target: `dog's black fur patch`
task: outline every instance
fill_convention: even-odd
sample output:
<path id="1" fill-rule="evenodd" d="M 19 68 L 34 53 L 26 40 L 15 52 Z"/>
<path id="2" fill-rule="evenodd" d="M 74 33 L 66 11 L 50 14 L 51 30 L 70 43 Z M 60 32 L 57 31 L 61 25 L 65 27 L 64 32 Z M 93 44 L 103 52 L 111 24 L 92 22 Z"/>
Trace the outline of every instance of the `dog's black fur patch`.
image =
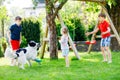
<path id="1" fill-rule="evenodd" d="M 19 57 L 19 54 L 22 50 L 24 53 L 24 55 L 27 51 L 27 50 L 23 48 L 21 48 L 17 50 L 16 53 L 17 57 Z"/>
<path id="2" fill-rule="evenodd" d="M 36 46 L 36 42 L 35 41 L 31 41 L 28 43 L 30 46 L 31 47 L 35 47 Z"/>

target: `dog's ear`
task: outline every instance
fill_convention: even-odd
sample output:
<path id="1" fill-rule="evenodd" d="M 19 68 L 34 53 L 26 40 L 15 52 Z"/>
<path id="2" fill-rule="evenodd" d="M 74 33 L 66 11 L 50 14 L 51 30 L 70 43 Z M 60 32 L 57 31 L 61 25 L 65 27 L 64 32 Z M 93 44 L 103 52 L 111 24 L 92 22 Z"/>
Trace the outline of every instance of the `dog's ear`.
<path id="1" fill-rule="evenodd" d="M 35 47 L 36 46 L 36 42 L 35 41 L 31 41 L 28 43 L 30 47 Z"/>

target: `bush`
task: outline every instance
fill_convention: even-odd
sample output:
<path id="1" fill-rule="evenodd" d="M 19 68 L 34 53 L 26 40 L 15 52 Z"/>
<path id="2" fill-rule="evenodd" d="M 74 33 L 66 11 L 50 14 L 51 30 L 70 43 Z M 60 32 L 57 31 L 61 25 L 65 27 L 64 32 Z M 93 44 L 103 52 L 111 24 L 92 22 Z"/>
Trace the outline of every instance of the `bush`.
<path id="1" fill-rule="evenodd" d="M 22 37 L 22 41 L 20 47 L 22 48 L 26 47 L 28 43 L 25 37 L 23 35 Z"/>
<path id="2" fill-rule="evenodd" d="M 68 28 L 71 38 L 75 41 L 82 41 L 86 40 L 85 33 L 85 28 L 81 22 L 79 18 L 66 18 L 68 19 L 63 19 L 65 23 L 65 24 Z M 61 36 L 60 29 L 61 29 L 61 25 L 60 24 L 57 20 L 56 24 L 57 22 L 56 26 L 57 24 L 57 35 L 60 36 Z"/>
<path id="3" fill-rule="evenodd" d="M 22 23 L 22 33 L 23 39 L 21 40 L 23 40 L 21 45 L 22 47 L 26 46 L 26 45 L 29 41 L 33 40 L 37 42 L 40 42 L 40 37 L 41 29 L 41 25 L 40 21 L 36 20 L 38 19 L 31 18 L 27 18 L 23 20 Z"/>
<path id="4" fill-rule="evenodd" d="M 75 31 L 74 40 L 77 41 L 85 41 L 86 40 L 85 31 L 85 25 L 84 27 L 79 18 L 73 18 L 75 19 L 71 19 L 72 23 L 74 23 L 75 28 L 74 33 Z"/>
<path id="5" fill-rule="evenodd" d="M 4 37 L 0 39 L 0 57 L 3 57 L 4 55 L 4 53 L 7 47 L 7 42 L 5 38 Z"/>
<path id="6" fill-rule="evenodd" d="M 63 20 L 65 24 L 68 28 L 70 35 L 72 39 L 72 40 L 77 41 L 82 41 L 86 40 L 85 32 L 85 28 L 81 22 L 79 18 L 63 18 Z M 57 31 L 57 35 L 58 37 L 61 36 L 60 29 L 61 31 L 61 26 L 59 22 L 60 21 L 56 21 Z M 58 49 L 60 49 L 60 45 L 58 42 Z"/>
<path id="7" fill-rule="evenodd" d="M 89 32 L 93 31 L 96 25 L 94 24 L 96 23 L 91 23 L 91 26 L 90 24 L 88 28 L 88 32 Z M 89 37 L 88 35 L 88 40 L 91 40 L 92 35 L 90 35 Z M 100 31 L 98 31 L 96 35 L 100 35 Z M 101 40 L 99 39 L 95 38 L 97 39 L 95 40 Z"/>

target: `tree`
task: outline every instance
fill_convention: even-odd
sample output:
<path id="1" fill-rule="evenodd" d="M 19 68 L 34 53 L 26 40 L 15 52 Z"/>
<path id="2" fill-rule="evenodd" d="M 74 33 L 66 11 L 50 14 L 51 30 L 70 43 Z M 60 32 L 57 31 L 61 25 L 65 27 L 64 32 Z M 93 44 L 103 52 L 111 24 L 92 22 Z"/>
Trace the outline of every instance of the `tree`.
<path id="1" fill-rule="evenodd" d="M 120 1 L 118 0 L 108 0 L 108 5 L 107 3 L 106 7 L 110 16 L 112 20 L 119 35 L 120 35 Z M 116 43 L 116 39 L 114 37 L 112 40 L 112 46 L 115 46 L 111 48 L 114 50 L 120 50 L 120 47 L 118 43 Z"/>
<path id="2" fill-rule="evenodd" d="M 50 47 L 50 58 L 53 59 L 57 59 L 58 58 L 57 47 L 57 39 L 56 26 L 55 19 L 59 11 L 67 1 L 68 0 L 45 0 L 46 2 L 45 1 L 46 7 L 46 19 L 48 27 L 50 38 L 49 37 Z M 58 3 L 60 4 L 55 6 L 57 7 L 53 7 L 56 5 L 53 5 L 57 3 Z"/>
<path id="3" fill-rule="evenodd" d="M 0 17 L 1 27 L 2 31 L 1 29 L 2 37 L 4 37 L 4 25 L 5 21 L 7 18 L 7 10 L 5 6 L 0 6 Z"/>

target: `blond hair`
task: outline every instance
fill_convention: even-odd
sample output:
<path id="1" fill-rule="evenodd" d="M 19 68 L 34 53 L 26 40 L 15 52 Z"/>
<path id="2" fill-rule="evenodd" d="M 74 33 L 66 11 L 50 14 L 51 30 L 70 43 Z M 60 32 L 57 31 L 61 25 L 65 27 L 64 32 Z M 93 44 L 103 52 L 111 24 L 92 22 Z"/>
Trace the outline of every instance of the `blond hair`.
<path id="1" fill-rule="evenodd" d="M 64 28 L 61 28 L 61 34 L 68 34 L 68 29 L 66 27 L 62 27 Z"/>

